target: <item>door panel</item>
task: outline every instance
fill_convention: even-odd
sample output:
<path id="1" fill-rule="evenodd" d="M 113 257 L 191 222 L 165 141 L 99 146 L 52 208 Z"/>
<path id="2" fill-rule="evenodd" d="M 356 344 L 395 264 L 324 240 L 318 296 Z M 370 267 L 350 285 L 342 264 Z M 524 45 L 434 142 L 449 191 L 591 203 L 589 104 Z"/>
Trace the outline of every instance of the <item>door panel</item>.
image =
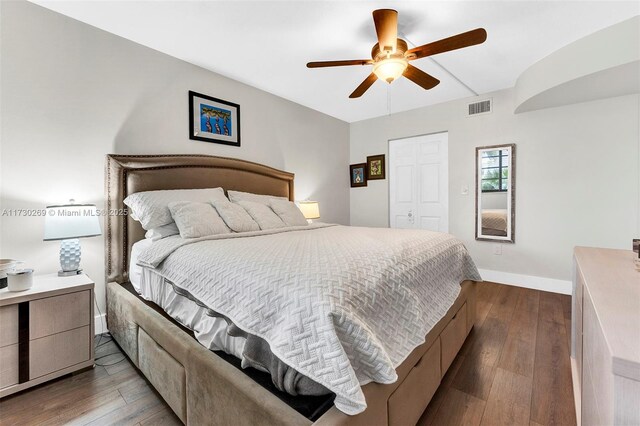
<path id="1" fill-rule="evenodd" d="M 419 228 L 443 232 L 448 232 L 448 134 L 444 133 L 420 136 L 389 141 L 389 163 L 390 195 L 389 200 L 390 226 L 400 228 Z"/>

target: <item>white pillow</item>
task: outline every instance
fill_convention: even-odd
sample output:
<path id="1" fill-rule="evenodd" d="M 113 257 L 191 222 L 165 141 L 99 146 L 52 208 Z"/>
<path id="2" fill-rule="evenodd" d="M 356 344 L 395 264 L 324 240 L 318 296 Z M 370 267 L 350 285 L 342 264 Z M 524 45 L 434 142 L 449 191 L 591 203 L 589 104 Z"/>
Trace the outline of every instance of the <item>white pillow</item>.
<path id="1" fill-rule="evenodd" d="M 269 204 L 269 201 L 273 199 L 287 200 L 288 202 L 288 197 L 282 197 L 267 195 L 263 195 L 244 192 L 236 191 L 228 191 L 229 200 L 236 203 L 240 201 L 250 201 L 259 203 L 264 204 Z"/>
<path id="2" fill-rule="evenodd" d="M 123 202 L 129 207 L 129 213 L 133 219 L 139 221 L 144 229 L 147 230 L 169 224 L 173 221 L 168 206 L 169 203 L 177 201 L 186 201 L 209 202 L 213 200 L 228 200 L 225 196 L 222 188 L 209 188 L 207 189 L 192 189 L 148 191 L 135 193 L 128 196 Z"/>
<path id="3" fill-rule="evenodd" d="M 238 232 L 243 232 L 256 231 L 260 230 L 259 225 L 252 218 L 242 206 L 232 203 L 228 201 L 213 201 L 212 204 L 220 216 L 231 230 Z"/>
<path id="4" fill-rule="evenodd" d="M 304 226 L 309 224 L 300 209 L 292 202 L 287 200 L 271 199 L 268 206 L 273 210 L 286 225 L 291 226 Z"/>
<path id="5" fill-rule="evenodd" d="M 171 236 L 181 234 L 175 222 L 170 224 L 161 226 L 156 228 L 152 228 L 145 233 L 145 238 L 150 240 L 155 241 Z"/>
<path id="6" fill-rule="evenodd" d="M 273 229 L 286 227 L 286 225 L 269 206 L 258 202 L 248 201 L 240 201 L 236 203 L 244 208 L 259 226 L 261 230 Z"/>
<path id="7" fill-rule="evenodd" d="M 180 232 L 181 238 L 197 238 L 212 235 L 231 233 L 231 231 L 211 204 L 202 202 L 179 201 L 170 203 L 168 206 L 172 216 Z"/>

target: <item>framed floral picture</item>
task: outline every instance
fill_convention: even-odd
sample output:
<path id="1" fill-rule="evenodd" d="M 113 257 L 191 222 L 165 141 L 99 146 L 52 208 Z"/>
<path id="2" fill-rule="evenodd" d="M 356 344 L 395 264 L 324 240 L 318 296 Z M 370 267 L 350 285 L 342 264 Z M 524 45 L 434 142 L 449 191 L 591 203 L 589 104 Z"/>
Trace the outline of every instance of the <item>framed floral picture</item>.
<path id="1" fill-rule="evenodd" d="M 367 178 L 366 167 L 367 167 L 366 163 L 360 163 L 358 164 L 354 164 L 350 165 L 350 179 L 351 187 L 363 187 L 367 186 Z"/>
<path id="2" fill-rule="evenodd" d="M 367 180 L 385 179 L 385 154 L 370 156 L 367 157 Z"/>
<path id="3" fill-rule="evenodd" d="M 240 105 L 191 91 L 189 91 L 189 138 L 193 140 L 236 146 L 240 147 Z"/>

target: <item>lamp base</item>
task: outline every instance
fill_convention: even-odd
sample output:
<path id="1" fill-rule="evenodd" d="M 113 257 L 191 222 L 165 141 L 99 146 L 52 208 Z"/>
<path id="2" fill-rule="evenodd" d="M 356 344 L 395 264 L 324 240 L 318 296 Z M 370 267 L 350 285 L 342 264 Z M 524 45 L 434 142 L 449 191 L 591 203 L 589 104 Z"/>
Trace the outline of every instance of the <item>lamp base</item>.
<path id="1" fill-rule="evenodd" d="M 63 270 L 58 271 L 58 276 L 60 277 L 69 276 L 73 276 L 78 275 L 83 273 L 83 270 L 81 269 L 76 269 L 78 270 L 68 271 L 61 271 Z"/>
<path id="2" fill-rule="evenodd" d="M 79 239 L 75 238 L 76 239 L 66 239 L 61 241 L 60 248 L 60 262 L 61 270 L 58 276 L 65 276 L 60 274 L 61 273 L 69 273 L 69 275 L 76 275 L 79 268 L 81 257 L 81 248 Z"/>

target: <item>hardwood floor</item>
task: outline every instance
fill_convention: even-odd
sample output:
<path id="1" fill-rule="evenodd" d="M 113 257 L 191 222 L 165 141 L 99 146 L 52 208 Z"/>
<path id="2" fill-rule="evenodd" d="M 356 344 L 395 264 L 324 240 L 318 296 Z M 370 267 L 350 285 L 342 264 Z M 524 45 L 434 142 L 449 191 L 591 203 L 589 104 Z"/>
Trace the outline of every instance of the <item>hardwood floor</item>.
<path id="1" fill-rule="evenodd" d="M 419 422 L 419 426 L 436 425 L 572 425 L 576 424 L 569 357 L 570 296 L 561 295 L 485 282 L 478 285 L 477 321 L 475 326 Z M 115 343 L 106 343 L 96 349 L 96 356 L 113 354 L 99 360 L 100 364 L 111 364 L 59 379 L 4 399 L 0 401 L 0 425 L 16 425 L 28 424 L 127 425 L 178 425 L 180 421 L 127 359 L 117 362 L 122 356 Z"/>
<path id="2" fill-rule="evenodd" d="M 570 365 L 571 300 L 569 296 L 485 282 L 478 285 L 477 319 L 475 326 L 419 422 L 419 426 L 438 425 L 576 425 Z"/>
<path id="3" fill-rule="evenodd" d="M 0 400 L 0 425 L 60 425 L 64 424 L 83 425 L 181 425 L 181 422 L 114 343 L 107 339 L 108 343 L 102 344 L 96 349 L 96 361 L 105 366 L 97 366 L 90 370 L 73 375 L 66 376 Z"/>

